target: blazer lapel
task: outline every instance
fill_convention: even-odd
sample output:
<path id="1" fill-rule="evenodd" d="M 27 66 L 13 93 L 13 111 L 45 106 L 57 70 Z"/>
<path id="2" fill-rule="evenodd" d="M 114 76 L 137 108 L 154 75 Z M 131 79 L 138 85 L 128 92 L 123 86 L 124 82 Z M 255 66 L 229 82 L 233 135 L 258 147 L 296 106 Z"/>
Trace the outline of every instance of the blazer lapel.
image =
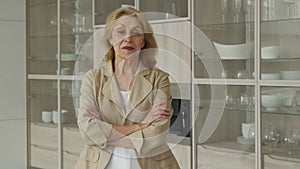
<path id="1" fill-rule="evenodd" d="M 125 110 L 124 110 L 122 98 L 120 94 L 118 85 L 116 80 L 114 76 L 113 77 L 112 65 L 110 61 L 106 66 L 104 70 L 104 75 L 106 76 L 107 80 L 104 84 L 103 87 L 102 94 L 107 98 L 113 102 L 115 103 L 115 104 L 118 108 L 118 110 L 124 114 L 125 114 Z"/>
<path id="2" fill-rule="evenodd" d="M 137 106 L 140 103 L 150 94 L 153 88 L 152 84 L 144 77 L 150 73 L 150 70 L 142 65 L 142 63 L 140 63 L 139 69 L 134 80 L 131 94 L 130 98 L 130 102 L 128 104 L 126 116 L 128 116 Z"/>

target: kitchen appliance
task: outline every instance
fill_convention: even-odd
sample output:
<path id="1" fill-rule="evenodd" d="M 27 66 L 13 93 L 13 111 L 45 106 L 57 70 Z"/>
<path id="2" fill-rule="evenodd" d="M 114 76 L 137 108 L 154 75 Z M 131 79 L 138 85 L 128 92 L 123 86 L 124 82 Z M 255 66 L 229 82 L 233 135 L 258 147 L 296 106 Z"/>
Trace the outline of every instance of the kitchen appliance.
<path id="1" fill-rule="evenodd" d="M 175 134 L 176 134 L 179 136 L 183 136 L 190 137 L 190 131 L 191 127 L 190 118 L 190 100 L 182 99 L 173 99 L 172 102 L 173 114 L 171 118 L 170 128 L 169 132 Z"/>

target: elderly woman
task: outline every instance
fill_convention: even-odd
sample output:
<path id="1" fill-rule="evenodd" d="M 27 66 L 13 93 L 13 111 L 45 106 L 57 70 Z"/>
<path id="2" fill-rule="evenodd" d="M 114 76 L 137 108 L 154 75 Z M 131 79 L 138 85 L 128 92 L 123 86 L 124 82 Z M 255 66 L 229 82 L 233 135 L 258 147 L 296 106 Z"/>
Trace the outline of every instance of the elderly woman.
<path id="1" fill-rule="evenodd" d="M 151 26 L 141 13 L 135 9 L 129 7 L 127 8 L 121 8 L 111 13 L 107 20 L 104 38 L 104 42 L 108 50 L 102 65 L 97 68 L 87 72 L 82 82 L 81 90 L 78 124 L 81 134 L 85 141 L 86 145 L 81 153 L 75 168 L 80 169 L 161 169 L 179 169 L 178 163 L 167 145 L 166 140 L 170 123 L 170 117 L 172 113 L 171 103 L 170 86 L 167 73 L 155 68 L 156 61 L 155 58 L 157 47 Z"/>

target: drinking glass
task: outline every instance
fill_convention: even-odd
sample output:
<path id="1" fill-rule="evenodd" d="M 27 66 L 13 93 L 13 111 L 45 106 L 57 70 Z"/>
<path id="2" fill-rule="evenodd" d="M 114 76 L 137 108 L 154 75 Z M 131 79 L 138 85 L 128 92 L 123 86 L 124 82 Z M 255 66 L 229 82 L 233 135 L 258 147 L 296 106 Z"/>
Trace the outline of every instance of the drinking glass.
<path id="1" fill-rule="evenodd" d="M 274 147 L 277 147 L 280 140 L 280 134 L 276 128 L 272 125 L 269 126 L 264 130 L 263 135 L 263 143 L 268 146 L 268 150 L 271 154 L 273 146 Z"/>
<path id="2" fill-rule="evenodd" d="M 225 15 L 227 11 L 228 7 L 228 0 L 221 0 L 221 5 L 222 19 L 223 24 L 225 21 Z"/>
<path id="3" fill-rule="evenodd" d="M 246 16 L 246 21 L 252 21 L 254 18 L 254 0 L 244 0 L 243 4 L 243 8 L 245 12 Z"/>
<path id="4" fill-rule="evenodd" d="M 231 109 L 236 105 L 236 102 L 232 94 L 228 93 L 227 92 L 225 100 L 225 104 L 226 108 Z"/>
<path id="5" fill-rule="evenodd" d="M 291 109 L 296 103 L 296 98 L 294 94 L 286 94 L 283 98 L 283 102 L 284 100 L 283 105 L 288 109 L 289 113 Z"/>
<path id="6" fill-rule="evenodd" d="M 299 144 L 300 138 L 299 131 L 297 129 L 293 128 L 289 129 L 288 128 L 285 132 L 285 134 L 282 140 L 284 148 L 288 149 L 287 150 L 287 152 L 290 156 L 291 155 L 295 154 L 295 149 Z"/>
<path id="7" fill-rule="evenodd" d="M 242 6 L 242 0 L 231 0 L 231 4 L 234 15 L 234 22 L 238 22 L 239 18 L 239 14 Z"/>

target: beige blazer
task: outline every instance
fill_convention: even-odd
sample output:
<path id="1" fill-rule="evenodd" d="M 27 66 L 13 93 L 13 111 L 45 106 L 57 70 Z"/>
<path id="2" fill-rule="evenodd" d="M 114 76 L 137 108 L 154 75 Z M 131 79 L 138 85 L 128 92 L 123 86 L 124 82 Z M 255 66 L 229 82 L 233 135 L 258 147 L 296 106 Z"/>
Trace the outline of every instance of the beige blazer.
<path id="1" fill-rule="evenodd" d="M 171 107 L 170 84 L 168 78 L 168 74 L 156 68 L 147 68 L 141 62 L 134 80 L 129 104 L 125 110 L 116 80 L 113 75 L 112 63 L 109 62 L 100 68 L 91 70 L 87 73 L 82 81 L 79 113 L 77 122 L 82 136 L 86 144 L 75 167 L 77 169 L 103 169 L 107 166 L 114 148 L 107 144 L 107 138 L 112 130 L 112 124 L 124 125 L 142 121 L 153 104 L 162 100 L 166 100 L 166 106 Z M 172 153 L 166 143 L 166 138 L 170 123 L 170 119 L 163 119 L 155 122 L 150 126 L 142 130 L 140 130 L 129 135 L 137 154 L 139 163 L 142 169 L 179 169 L 178 164 Z M 100 110 L 101 119 L 92 118 L 87 112 L 88 108 L 98 106 Z"/>

